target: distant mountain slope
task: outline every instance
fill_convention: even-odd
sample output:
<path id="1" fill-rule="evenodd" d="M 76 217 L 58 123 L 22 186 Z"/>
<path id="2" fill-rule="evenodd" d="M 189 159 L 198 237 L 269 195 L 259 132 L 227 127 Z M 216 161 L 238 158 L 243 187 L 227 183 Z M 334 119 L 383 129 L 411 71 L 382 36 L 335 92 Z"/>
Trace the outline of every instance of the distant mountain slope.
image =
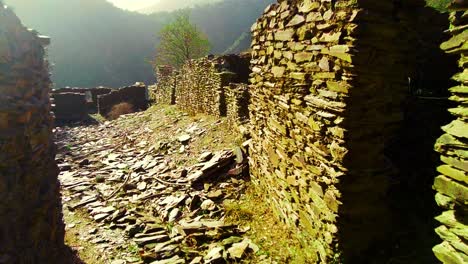
<path id="1" fill-rule="evenodd" d="M 95 86 L 100 85 L 121 86 L 133 83 L 137 81 L 154 82 L 151 65 L 144 61 L 152 58 L 156 41 L 156 33 L 161 27 L 162 23 L 158 23 L 154 18 L 122 10 L 103 0 L 5 0 L 6 4 L 11 5 L 24 24 L 37 30 L 42 34 L 49 35 L 52 40 L 49 50 L 50 60 L 53 64 L 52 78 L 58 87 L 67 86 Z"/>
<path id="2" fill-rule="evenodd" d="M 154 57 L 155 47 L 158 41 L 157 34 L 166 22 L 171 20 L 174 14 L 170 12 L 164 12 L 148 15 L 122 10 L 104 0 L 3 0 L 7 5 L 11 5 L 26 26 L 36 29 L 42 34 L 48 35 L 52 38 L 52 43 L 48 50 L 50 60 L 53 64 L 52 71 L 52 78 L 57 87 L 70 86 L 93 87 L 101 85 L 115 87 L 127 85 L 139 81 L 150 83 L 155 81 L 152 66 L 147 62 Z M 222 53 L 231 47 L 242 34 L 249 32 L 250 27 L 268 4 L 276 0 L 224 0 L 218 3 L 192 8 L 191 19 L 206 33 L 212 44 L 212 53 Z M 245 36 L 235 46 L 231 51 L 238 51 L 248 49 L 250 42 Z"/>
<path id="3" fill-rule="evenodd" d="M 193 22 L 201 27 L 202 30 L 207 34 L 209 39 L 213 45 L 212 53 L 223 53 L 244 33 L 250 33 L 250 28 L 257 18 L 261 16 L 265 8 L 277 0 L 225 0 L 216 4 L 197 7 L 193 8 L 191 12 L 191 17 Z M 242 42 L 243 45 L 238 47 L 239 49 L 244 50 L 249 48 L 250 43 Z"/>
<path id="4" fill-rule="evenodd" d="M 187 8 L 191 8 L 197 6 L 197 5 L 202 6 L 208 4 L 212 4 L 224 1 L 225 0 L 160 0 L 159 2 L 155 4 L 145 8 L 138 10 L 137 11 L 141 13 L 148 14 L 159 12 L 164 12 L 164 11 L 168 12 L 177 10 L 178 9 Z"/>
<path id="5" fill-rule="evenodd" d="M 222 53 L 225 54 L 235 54 L 243 52 L 249 50 L 252 39 L 250 32 L 243 32 L 233 44 L 227 49 Z"/>

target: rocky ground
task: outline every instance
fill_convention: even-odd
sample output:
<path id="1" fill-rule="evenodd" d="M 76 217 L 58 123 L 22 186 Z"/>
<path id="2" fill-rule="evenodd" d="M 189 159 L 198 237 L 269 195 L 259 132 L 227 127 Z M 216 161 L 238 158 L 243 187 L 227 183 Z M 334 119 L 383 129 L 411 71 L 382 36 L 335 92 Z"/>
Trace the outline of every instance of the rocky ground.
<path id="1" fill-rule="evenodd" d="M 223 120 L 217 120 L 205 117 L 190 117 L 171 108 L 153 108 L 148 111 L 124 116 L 115 121 L 84 125 L 57 127 L 55 133 L 59 149 L 57 158 L 61 172 L 59 177 L 62 187 L 62 196 L 64 207 L 64 216 L 67 226 L 67 241 L 82 257 L 85 262 L 121 264 L 128 263 L 246 263 L 260 248 L 245 235 L 249 228 L 226 223 L 223 203 L 228 200 L 238 200 L 246 185 L 247 161 L 241 149 L 242 143 L 241 137 Z"/>

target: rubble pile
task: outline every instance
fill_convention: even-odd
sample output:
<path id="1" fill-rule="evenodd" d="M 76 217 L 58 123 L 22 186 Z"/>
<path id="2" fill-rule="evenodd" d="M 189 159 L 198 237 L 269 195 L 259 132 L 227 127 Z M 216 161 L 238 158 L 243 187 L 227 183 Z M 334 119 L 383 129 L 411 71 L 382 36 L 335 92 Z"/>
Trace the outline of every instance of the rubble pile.
<path id="1" fill-rule="evenodd" d="M 45 46 L 49 45 L 50 39 L 24 27 L 12 11 L 0 3 L 0 193 L 0 263 L 60 263 L 59 257 L 64 249 L 64 226 L 62 218 L 57 166 L 55 162 L 55 149 L 52 136 L 52 119 L 49 95 L 51 84 L 46 56 Z"/>
<path id="2" fill-rule="evenodd" d="M 441 175 L 435 178 L 434 188 L 437 192 L 435 199 L 437 203 L 444 211 L 441 215 L 435 218 L 442 224 L 435 231 L 442 238 L 443 242 L 432 249 L 437 257 L 442 263 L 467 263 L 468 257 L 467 232 L 468 228 L 466 218 L 468 195 L 468 149 L 467 145 L 468 135 L 468 108 L 466 103 L 468 96 L 468 71 L 466 66 L 468 51 L 468 37 L 466 13 L 468 6 L 459 0 L 458 8 L 456 2 L 451 8 L 457 7 L 450 15 L 451 28 L 447 31 L 452 35 L 451 39 L 443 43 L 441 47 L 446 53 L 460 55 L 459 66 L 463 70 L 452 78 L 460 84 L 450 89 L 451 95 L 450 100 L 456 102 L 458 106 L 448 110 L 457 119 L 442 128 L 445 133 L 436 141 L 435 148 L 440 154 L 443 164 L 436 169 Z"/>
<path id="3" fill-rule="evenodd" d="M 238 261 L 257 251 L 258 247 L 248 239 L 243 237 L 246 230 L 238 226 L 229 225 L 224 222 L 224 213 L 222 203 L 225 199 L 238 199 L 239 191 L 244 185 L 243 173 L 246 167 L 246 160 L 240 148 L 213 152 L 207 151 L 200 153 L 192 165 L 181 166 L 173 154 L 182 152 L 206 130 L 192 123 L 181 135 L 170 139 L 163 139 L 154 144 L 148 139 L 151 129 L 140 125 L 138 129 L 126 129 L 119 126 L 113 121 L 96 126 L 69 128 L 58 128 L 56 134 L 60 149 L 58 159 L 61 170 L 60 178 L 64 192 L 64 202 L 69 210 L 85 210 L 96 223 L 111 229 L 120 229 L 138 246 L 141 261 L 133 258 L 113 259 L 135 263 L 213 263 Z M 100 228 L 95 234 L 86 237 L 92 241 L 103 241 L 99 237 Z M 118 120 L 135 118 L 139 113 L 125 116 Z"/>

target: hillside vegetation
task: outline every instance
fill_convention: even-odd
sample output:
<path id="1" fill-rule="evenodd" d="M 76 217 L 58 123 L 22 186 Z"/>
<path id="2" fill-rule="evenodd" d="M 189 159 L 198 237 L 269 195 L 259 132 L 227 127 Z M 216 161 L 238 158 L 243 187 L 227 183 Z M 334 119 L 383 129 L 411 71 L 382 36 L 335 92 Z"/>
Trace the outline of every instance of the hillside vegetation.
<path id="1" fill-rule="evenodd" d="M 149 62 L 153 59 L 158 41 L 157 34 L 163 26 L 174 19 L 174 12 L 159 12 L 148 15 L 122 10 L 104 0 L 71 0 L 67 1 L 57 0 L 4 0 L 5 4 L 10 5 L 25 24 L 52 38 L 52 43 L 49 49 L 49 57 L 52 64 L 52 78 L 56 87 L 72 86 L 93 87 L 101 85 L 115 87 L 124 86 L 139 81 L 150 83 L 155 82 L 152 66 Z M 266 6 L 277 1 L 273 0 L 173 0 L 165 0 L 152 7 L 148 8 L 146 12 L 153 10 L 171 10 L 175 8 L 192 6 L 191 19 L 207 35 L 212 47 L 211 53 L 233 53 L 243 51 L 249 48 L 251 39 L 250 34 L 250 27 L 261 14 Z M 427 0 L 429 5 L 442 11 L 450 0 Z"/>
<path id="2" fill-rule="evenodd" d="M 52 43 L 49 48 L 49 57 L 52 64 L 52 77 L 56 87 L 72 86 L 93 87 L 101 85 L 115 87 L 124 86 L 140 81 L 151 83 L 155 82 L 152 66 L 149 62 L 155 56 L 155 48 L 158 43 L 157 34 L 165 24 L 171 21 L 174 16 L 174 12 L 161 12 L 149 15 L 122 10 L 104 0 L 71 0 L 67 1 L 57 0 L 6 0 L 4 3 L 12 7 L 25 25 L 51 37 Z M 198 5 L 192 9 L 191 19 L 208 37 L 212 46 L 211 53 L 221 53 L 228 49 L 244 32 L 248 32 L 251 26 L 266 6 L 275 0 L 225 0 L 219 3 L 207 5 Z M 244 50 L 249 47 L 250 41 L 246 42 L 236 50 Z"/>
<path id="3" fill-rule="evenodd" d="M 142 9 L 136 11 L 147 14 L 149 14 L 157 12 L 168 11 L 174 11 L 181 8 L 188 8 L 197 6 L 201 6 L 209 4 L 212 4 L 224 1 L 222 0 L 161 0 L 155 4 Z"/>

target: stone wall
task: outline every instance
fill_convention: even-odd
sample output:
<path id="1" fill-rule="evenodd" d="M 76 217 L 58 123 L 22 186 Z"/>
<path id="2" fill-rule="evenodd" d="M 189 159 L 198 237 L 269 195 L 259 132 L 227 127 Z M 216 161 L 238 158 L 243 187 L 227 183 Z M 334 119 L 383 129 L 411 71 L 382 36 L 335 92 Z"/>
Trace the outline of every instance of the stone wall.
<path id="1" fill-rule="evenodd" d="M 53 103 L 52 109 L 54 113 L 55 117 L 57 121 L 77 121 L 86 119 L 88 115 L 88 105 L 85 93 L 73 93 L 69 92 L 67 93 L 59 93 L 51 94 L 51 96 Z"/>
<path id="2" fill-rule="evenodd" d="M 110 93 L 113 89 L 100 86 L 101 87 L 91 88 L 76 88 L 78 87 L 72 88 L 67 87 L 65 88 L 51 90 L 53 91 L 51 93 L 53 98 L 55 94 L 72 93 L 81 93 L 86 95 L 86 103 L 88 110 L 88 111 L 95 112 L 97 111 L 97 101 L 99 95 L 102 95 Z M 64 105 L 67 102 L 63 102 Z"/>
<path id="3" fill-rule="evenodd" d="M 98 112 L 103 116 L 108 116 L 109 112 L 111 111 L 113 106 L 124 102 L 128 103 L 132 105 L 134 111 L 142 111 L 148 109 L 148 90 L 145 84 L 141 83 L 137 83 L 131 86 L 125 87 L 115 90 L 108 94 L 98 96 Z"/>
<path id="4" fill-rule="evenodd" d="M 224 87 L 225 94 L 226 114 L 227 118 L 234 124 L 242 124 L 249 121 L 249 111 L 248 107 L 250 103 L 250 97 L 249 88 L 247 84 L 241 83 L 230 83 L 228 86 Z"/>
<path id="5" fill-rule="evenodd" d="M 250 54 L 241 54 L 239 55 L 209 56 L 199 59 L 188 61 L 180 70 L 176 71 L 167 66 L 162 66 L 158 67 L 157 74 L 158 83 L 153 89 L 153 98 L 156 103 L 171 104 L 176 104 L 182 109 L 191 114 L 203 113 L 215 116 L 227 116 L 227 106 L 226 98 L 229 87 L 242 87 L 240 86 L 230 86 L 230 83 L 247 83 L 250 71 L 249 64 Z M 229 95 L 236 96 L 246 96 L 241 93 L 229 92 Z M 237 101 L 233 97 L 231 102 Z M 243 103 L 246 107 L 247 102 Z M 231 111 L 233 114 L 236 110 Z"/>
<path id="6" fill-rule="evenodd" d="M 177 105 L 183 110 L 191 114 L 202 113 L 217 116 L 225 116 L 225 107 L 221 106 L 224 90 L 222 88 L 230 83 L 235 74 L 227 69 L 219 66 L 217 61 L 207 57 L 201 59 L 189 61 L 180 70 L 178 77 L 178 81 L 176 89 Z"/>
<path id="7" fill-rule="evenodd" d="M 64 248 L 64 226 L 62 218 L 57 166 L 55 162 L 55 148 L 52 137 L 52 120 L 49 96 L 51 83 L 49 78 L 48 65 L 44 58 L 45 54 L 44 46 L 48 45 L 49 39 L 25 28 L 11 10 L 0 4 L 0 202 L 0 263 L 63 263 L 56 259 L 60 250 Z"/>
<path id="8" fill-rule="evenodd" d="M 425 14 L 424 1 L 380 1 L 358 0 L 328 1 L 313 0 L 293 1 L 279 0 L 277 4 L 269 6 L 262 17 L 253 25 L 251 92 L 250 118 L 252 123 L 251 172 L 254 181 L 274 207 L 276 214 L 297 232 L 311 262 L 327 263 L 344 259 L 348 262 L 361 263 L 381 256 L 382 260 L 395 253 L 395 245 L 403 216 L 390 197 L 389 190 L 399 176 L 397 168 L 386 152 L 398 134 L 404 118 L 403 106 L 416 75 L 418 62 L 426 65 L 420 58 L 426 58 L 434 52 L 424 37 L 415 42 L 418 27 L 426 26 L 427 33 L 435 29 L 418 16 Z M 431 76 L 420 79 L 430 82 Z"/>
<path id="9" fill-rule="evenodd" d="M 450 20 L 451 24 L 449 32 L 453 37 L 440 46 L 446 53 L 460 55 L 459 66 L 462 70 L 452 78 L 459 84 L 450 89 L 451 95 L 450 100 L 454 101 L 458 106 L 448 110 L 456 118 L 453 122 L 443 127 L 445 134 L 438 139 L 434 148 L 441 154 L 442 165 L 436 169 L 441 175 L 435 178 L 434 188 L 437 192 L 436 197 L 437 204 L 444 210 L 442 214 L 435 218 L 442 224 L 436 228 L 436 233 L 442 238 L 443 242 L 433 248 L 436 257 L 444 263 L 468 263 L 468 257 L 468 225 L 467 208 L 468 194 L 468 109 L 467 103 L 468 99 L 468 70 L 466 66 L 468 53 L 468 36 L 466 12 L 468 8 L 466 1 L 459 1 L 458 12 L 450 13 Z"/>
<path id="10" fill-rule="evenodd" d="M 98 109 L 98 96 L 110 93 L 113 89 L 104 87 L 90 88 L 70 88 L 66 88 L 56 89 L 51 91 L 50 95 L 53 103 L 52 107 L 56 120 L 60 122 L 78 121 L 87 119 L 89 113 L 96 113 Z"/>
<path id="11" fill-rule="evenodd" d="M 158 104 L 162 104 L 173 105 L 176 103 L 176 96 L 175 91 L 176 93 L 177 77 L 177 73 L 173 67 L 169 66 L 158 66 L 156 73 L 157 79 L 157 85 L 150 89 L 152 94 L 151 97 L 154 103 Z"/>

